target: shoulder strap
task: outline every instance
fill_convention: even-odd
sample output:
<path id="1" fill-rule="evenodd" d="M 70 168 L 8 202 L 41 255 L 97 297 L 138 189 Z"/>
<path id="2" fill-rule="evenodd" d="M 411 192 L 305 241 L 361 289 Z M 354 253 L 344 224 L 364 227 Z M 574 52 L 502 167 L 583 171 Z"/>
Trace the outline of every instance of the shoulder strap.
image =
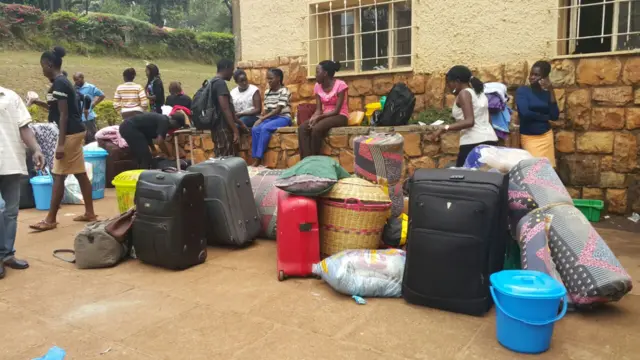
<path id="1" fill-rule="evenodd" d="M 58 249 L 53 251 L 53 256 L 63 261 L 70 263 L 75 263 L 76 259 L 75 258 L 75 251 L 70 249 Z M 61 255 L 62 254 L 70 254 L 74 257 L 71 258 L 70 256 L 66 257 Z"/>

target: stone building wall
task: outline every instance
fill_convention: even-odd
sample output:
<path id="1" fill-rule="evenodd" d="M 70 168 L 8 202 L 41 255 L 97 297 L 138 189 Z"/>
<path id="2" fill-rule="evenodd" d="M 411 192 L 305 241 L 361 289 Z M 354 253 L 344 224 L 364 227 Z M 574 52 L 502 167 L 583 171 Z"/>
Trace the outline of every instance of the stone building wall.
<path id="1" fill-rule="evenodd" d="M 605 200 L 609 212 L 622 214 L 631 211 L 640 212 L 640 164 L 639 160 L 640 124 L 640 56 L 611 56 L 594 58 L 554 60 L 551 77 L 561 111 L 561 117 L 554 125 L 559 174 L 574 198 L 597 199 Z M 366 103 L 378 101 L 379 97 L 388 93 L 395 82 L 404 81 L 416 95 L 416 112 L 431 108 L 449 108 L 454 100 L 453 95 L 446 94 L 444 74 L 399 73 L 382 75 L 345 77 L 349 87 L 349 111 L 361 110 Z M 410 173 L 417 167 L 442 167 L 455 160 L 458 144 L 457 134 L 447 134 L 438 144 L 430 141 L 429 127 L 408 127 L 395 129 L 405 136 L 406 172 Z M 313 81 L 307 78 L 306 56 L 239 63 L 239 67 L 246 69 L 250 81 L 259 86 L 264 94 L 267 68 L 279 66 L 285 73 L 285 83 L 292 92 L 292 104 L 313 103 Z M 270 142 L 264 163 L 271 167 L 283 168 L 295 164 L 299 158 L 295 128 L 286 128 L 278 131 Z M 474 70 L 474 75 L 485 82 L 498 81 L 507 84 L 512 94 L 517 87 L 526 83 L 530 64 L 526 60 L 516 63 L 495 65 Z M 336 158 L 348 170 L 352 171 L 353 155 L 350 141 L 354 136 L 368 132 L 368 128 L 340 128 L 332 131 L 323 150 L 325 154 Z M 196 139 L 195 154 L 197 158 L 203 159 L 210 155 L 213 145 L 209 138 L 202 141 Z M 250 139 L 244 135 L 241 142 L 242 157 L 250 158 Z M 517 124 L 518 120 L 514 115 L 513 121 Z"/>

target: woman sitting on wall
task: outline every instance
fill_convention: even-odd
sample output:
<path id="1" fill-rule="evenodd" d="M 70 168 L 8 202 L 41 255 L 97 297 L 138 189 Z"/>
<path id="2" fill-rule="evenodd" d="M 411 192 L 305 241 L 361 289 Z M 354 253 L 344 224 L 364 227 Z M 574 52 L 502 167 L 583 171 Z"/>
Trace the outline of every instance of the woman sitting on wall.
<path id="1" fill-rule="evenodd" d="M 549 121 L 559 120 L 559 109 L 549 76 L 551 69 L 551 65 L 545 61 L 538 61 L 532 66 L 529 77 L 530 82 L 530 86 L 522 86 L 516 92 L 516 103 L 519 116 L 520 126 L 521 142 L 522 148 L 530 153 L 535 157 L 547 157 L 554 168 L 556 165 L 553 131 Z"/>
<path id="2" fill-rule="evenodd" d="M 165 105 L 173 107 L 180 106 L 190 110 L 192 103 L 192 99 L 187 95 L 183 91 L 180 82 L 174 81 L 170 83 L 169 88 L 170 95 L 166 99 Z"/>
<path id="3" fill-rule="evenodd" d="M 257 119 L 252 129 L 252 154 L 255 159 L 253 166 L 260 166 L 272 134 L 279 128 L 291 125 L 291 115 L 290 100 L 291 94 L 283 82 L 284 75 L 281 69 L 276 68 L 268 69 L 267 76 L 267 81 L 269 88 L 265 93 L 264 104 L 264 114 Z"/>
<path id="4" fill-rule="evenodd" d="M 348 111 L 347 94 L 348 86 L 344 81 L 334 78 L 335 73 L 340 70 L 341 64 L 328 60 L 319 63 L 316 68 L 316 84 L 313 91 L 316 95 L 316 110 L 309 121 L 300 126 L 298 130 L 300 153 L 301 159 L 308 156 L 319 155 L 321 150 L 322 142 L 331 128 L 337 127 L 346 126 L 348 122 Z"/>
<path id="5" fill-rule="evenodd" d="M 484 92 L 484 86 L 483 82 L 473 76 L 470 70 L 464 66 L 459 65 L 451 68 L 446 75 L 447 88 L 456 95 L 456 99 L 452 109 L 452 115 L 456 122 L 455 124 L 441 126 L 436 132 L 434 136 L 438 137 L 445 132 L 460 131 L 461 134 L 460 139 L 459 154 L 456 162 L 456 167 L 462 167 L 468 155 L 476 146 L 484 144 L 497 146 L 498 138 L 490 122 L 490 118 L 488 106 L 488 100 Z"/>
<path id="6" fill-rule="evenodd" d="M 259 88 L 255 85 L 249 84 L 245 70 L 239 69 L 234 72 L 233 78 L 237 85 L 231 92 L 232 101 L 236 112 L 236 117 L 245 124 L 246 127 L 251 128 L 258 119 L 262 108 L 262 102 Z"/>
<path id="7" fill-rule="evenodd" d="M 136 76 L 136 72 L 134 68 L 128 68 L 123 71 L 123 77 L 124 83 L 117 87 L 114 97 L 113 105 L 116 111 L 121 114 L 122 118 L 126 119 L 146 111 L 149 105 L 145 90 L 142 86 L 134 82 L 133 82 Z"/>

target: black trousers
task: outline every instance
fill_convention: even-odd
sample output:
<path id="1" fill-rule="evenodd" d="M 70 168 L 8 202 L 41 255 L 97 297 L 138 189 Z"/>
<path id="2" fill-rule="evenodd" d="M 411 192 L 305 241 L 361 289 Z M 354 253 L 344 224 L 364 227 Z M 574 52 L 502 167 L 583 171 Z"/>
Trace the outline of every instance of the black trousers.
<path id="1" fill-rule="evenodd" d="M 460 145 L 459 150 L 458 157 L 456 163 L 456 167 L 462 167 L 464 164 L 470 152 L 476 147 L 480 145 L 486 145 L 497 146 L 499 142 L 495 141 L 488 141 L 480 143 L 464 145 Z"/>
<path id="2" fill-rule="evenodd" d="M 149 146 L 149 141 L 144 134 L 132 125 L 130 121 L 126 120 L 120 125 L 119 131 L 121 135 L 127 143 L 131 151 L 137 160 L 139 169 L 150 169 L 151 165 L 152 155 Z"/>

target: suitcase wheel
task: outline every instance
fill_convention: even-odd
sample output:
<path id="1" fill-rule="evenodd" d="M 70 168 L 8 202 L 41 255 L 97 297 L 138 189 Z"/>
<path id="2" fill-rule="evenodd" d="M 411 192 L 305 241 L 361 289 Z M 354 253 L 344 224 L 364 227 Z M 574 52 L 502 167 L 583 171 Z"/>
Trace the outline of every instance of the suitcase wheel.
<path id="1" fill-rule="evenodd" d="M 286 277 L 283 271 L 281 269 L 278 274 L 278 279 L 279 281 L 283 281 L 287 278 Z"/>

